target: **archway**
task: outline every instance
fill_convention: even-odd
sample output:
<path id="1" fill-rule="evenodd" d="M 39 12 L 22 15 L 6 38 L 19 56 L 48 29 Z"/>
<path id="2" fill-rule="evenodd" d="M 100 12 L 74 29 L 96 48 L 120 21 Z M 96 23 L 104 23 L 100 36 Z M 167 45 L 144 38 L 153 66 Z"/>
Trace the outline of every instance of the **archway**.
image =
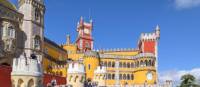
<path id="1" fill-rule="evenodd" d="M 21 78 L 20 80 L 19 78 L 17 87 L 24 87 L 24 82 Z"/>
<path id="2" fill-rule="evenodd" d="M 33 79 L 30 79 L 28 82 L 28 87 L 33 87 L 34 86 L 34 82 Z"/>
<path id="3" fill-rule="evenodd" d="M 15 87 L 15 82 L 16 81 L 12 80 L 12 87 Z"/>

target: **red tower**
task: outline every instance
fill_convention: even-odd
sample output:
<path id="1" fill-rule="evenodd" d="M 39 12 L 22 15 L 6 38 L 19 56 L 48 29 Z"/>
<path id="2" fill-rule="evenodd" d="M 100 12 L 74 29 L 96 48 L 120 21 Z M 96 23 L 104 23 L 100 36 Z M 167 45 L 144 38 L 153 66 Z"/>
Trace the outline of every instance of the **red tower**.
<path id="1" fill-rule="evenodd" d="M 81 17 L 79 23 L 78 21 L 77 28 L 78 36 L 76 42 L 77 45 L 79 50 L 82 52 L 85 52 L 87 50 L 92 50 L 93 48 L 93 38 L 92 37 L 93 23 L 91 19 L 89 23 L 88 23 L 84 21 L 83 17 Z"/>
<path id="2" fill-rule="evenodd" d="M 141 53 L 152 53 L 156 55 L 157 57 L 157 47 L 158 41 L 160 37 L 160 29 L 158 25 L 157 24 L 155 31 L 156 32 L 148 33 L 142 33 L 140 38 L 139 42 L 138 46 L 139 44 L 139 49 Z"/>

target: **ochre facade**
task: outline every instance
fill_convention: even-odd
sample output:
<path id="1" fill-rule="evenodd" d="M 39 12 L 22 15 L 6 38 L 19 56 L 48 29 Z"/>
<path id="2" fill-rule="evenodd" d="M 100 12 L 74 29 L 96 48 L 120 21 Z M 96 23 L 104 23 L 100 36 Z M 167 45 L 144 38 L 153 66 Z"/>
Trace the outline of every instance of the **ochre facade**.
<path id="1" fill-rule="evenodd" d="M 95 81 L 94 78 L 96 77 L 94 71 L 100 66 L 106 67 L 106 73 L 103 78 L 105 78 L 105 85 L 109 86 L 113 86 L 117 84 L 120 85 L 131 85 L 129 86 L 135 85 L 142 86 L 147 85 L 152 86 L 157 84 L 157 57 L 158 53 L 157 50 L 157 46 L 160 35 L 160 30 L 158 25 L 153 33 L 142 33 L 139 39 L 138 43 L 138 47 L 134 49 L 132 48 L 122 49 L 116 48 L 118 49 L 112 49 L 104 50 L 102 49 L 98 50 L 94 50 L 93 47 L 93 40 L 92 33 L 93 27 L 92 29 L 93 24 L 92 21 L 88 22 L 85 22 L 81 16 L 81 18 L 77 26 L 77 31 L 78 35 L 76 40 L 75 43 L 71 43 L 69 34 L 66 38 L 66 44 L 62 44 L 58 48 L 54 47 L 50 47 L 50 45 L 45 45 L 45 50 L 47 47 L 48 51 L 48 54 L 52 56 L 57 60 L 66 60 L 79 61 L 81 60 L 85 67 L 85 74 L 86 78 L 85 79 L 89 81 Z M 64 77 L 68 75 L 67 70 L 68 64 L 57 64 L 52 61 L 46 60 L 43 61 L 44 64 L 43 67 L 52 66 L 52 68 L 51 72 L 57 74 L 61 73 Z M 60 47 L 64 49 L 65 51 L 58 49 Z M 119 65 L 116 65 L 116 61 L 118 61 Z M 117 73 L 116 69 L 120 71 Z M 117 82 L 117 77 L 119 80 L 119 82 Z M 66 56 L 61 56 L 64 55 Z"/>

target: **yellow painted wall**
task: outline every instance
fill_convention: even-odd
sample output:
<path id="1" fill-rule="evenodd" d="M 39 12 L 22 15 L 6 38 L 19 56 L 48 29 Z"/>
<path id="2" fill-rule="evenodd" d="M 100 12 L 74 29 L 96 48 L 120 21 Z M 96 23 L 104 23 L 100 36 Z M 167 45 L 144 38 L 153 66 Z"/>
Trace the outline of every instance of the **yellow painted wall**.
<path id="1" fill-rule="evenodd" d="M 99 65 L 99 59 L 98 58 L 90 57 L 85 57 L 83 62 L 84 62 L 86 73 L 86 80 L 90 78 L 91 79 L 93 79 L 94 74 L 94 70 L 96 70 Z M 89 63 L 90 65 L 90 70 L 89 67 Z"/>
<path id="2" fill-rule="evenodd" d="M 118 55 L 131 56 L 137 55 L 139 52 L 140 51 L 131 51 L 125 52 L 121 51 L 123 52 L 104 52 L 104 54 L 109 54 Z"/>
<path id="3" fill-rule="evenodd" d="M 65 60 L 69 57 L 68 56 L 67 52 L 60 49 L 46 42 L 44 44 L 44 50 L 47 51 L 46 53 L 54 58 L 54 59 L 59 60 Z M 54 66 L 57 64 L 53 61 L 51 61 L 46 58 L 43 58 L 43 68 L 46 73 L 48 70 L 47 71 L 48 67 L 49 66 Z"/>

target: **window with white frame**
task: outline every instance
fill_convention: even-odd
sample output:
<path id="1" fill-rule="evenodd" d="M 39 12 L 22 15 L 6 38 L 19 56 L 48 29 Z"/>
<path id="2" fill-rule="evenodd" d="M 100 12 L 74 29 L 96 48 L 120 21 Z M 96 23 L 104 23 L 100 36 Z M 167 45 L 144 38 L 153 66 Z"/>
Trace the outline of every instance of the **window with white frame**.
<path id="1" fill-rule="evenodd" d="M 40 37 L 38 36 L 37 35 L 34 39 L 34 48 L 36 49 L 40 49 Z"/>

